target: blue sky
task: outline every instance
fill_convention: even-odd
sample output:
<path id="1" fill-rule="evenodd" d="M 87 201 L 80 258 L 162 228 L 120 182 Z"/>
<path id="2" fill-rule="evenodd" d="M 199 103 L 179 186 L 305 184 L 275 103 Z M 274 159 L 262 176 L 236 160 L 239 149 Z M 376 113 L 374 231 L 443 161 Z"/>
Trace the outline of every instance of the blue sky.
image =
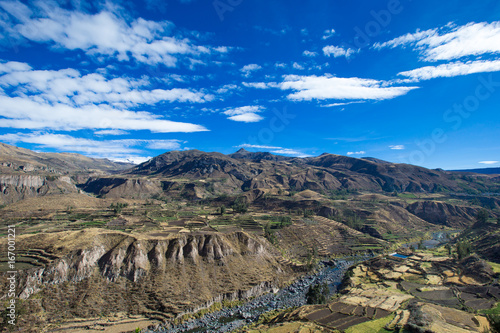
<path id="1" fill-rule="evenodd" d="M 266 151 L 289 156 L 315 156 L 325 152 L 356 157 L 374 157 L 398 163 L 409 163 L 432 168 L 454 169 L 500 166 L 500 1 L 415 1 L 407 0 L 369 1 L 325 0 L 301 1 L 219 0 L 57 1 L 0 1 L 0 141 L 39 151 L 73 152 L 116 160 L 140 162 L 170 150 L 194 149 L 231 153 L 242 147 L 251 151 Z"/>

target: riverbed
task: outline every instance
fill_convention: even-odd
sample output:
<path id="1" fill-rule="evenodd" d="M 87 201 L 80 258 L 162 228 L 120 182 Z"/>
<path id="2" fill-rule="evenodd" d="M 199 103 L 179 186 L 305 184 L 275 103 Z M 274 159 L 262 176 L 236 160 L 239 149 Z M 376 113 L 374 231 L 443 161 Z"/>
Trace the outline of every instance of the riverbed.
<path id="1" fill-rule="evenodd" d="M 161 329 L 153 332 L 164 333 L 171 333 L 186 332 L 190 333 L 201 332 L 229 332 L 240 327 L 256 322 L 261 314 L 274 310 L 278 310 L 293 307 L 298 307 L 306 304 L 306 295 L 310 286 L 320 283 L 327 283 L 331 294 L 335 293 L 342 280 L 347 269 L 358 262 L 370 258 L 363 256 L 354 257 L 339 259 L 331 263 L 321 264 L 319 269 L 316 273 L 302 277 L 289 286 L 274 294 L 270 293 L 255 298 L 242 305 L 231 308 L 226 308 L 216 312 L 206 315 L 201 318 L 188 321 L 173 327 Z"/>

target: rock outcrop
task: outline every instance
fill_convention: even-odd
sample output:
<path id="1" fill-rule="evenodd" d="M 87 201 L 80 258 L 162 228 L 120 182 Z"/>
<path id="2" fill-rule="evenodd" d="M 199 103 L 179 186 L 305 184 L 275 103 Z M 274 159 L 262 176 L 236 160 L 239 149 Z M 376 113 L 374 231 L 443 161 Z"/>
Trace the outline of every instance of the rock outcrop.
<path id="1" fill-rule="evenodd" d="M 470 226 L 474 221 L 475 216 L 477 215 L 478 209 L 472 207 L 460 206 L 438 201 L 418 201 L 406 207 L 408 211 L 426 221 L 435 224 L 443 225 L 460 228 Z"/>
<path id="2" fill-rule="evenodd" d="M 37 310 L 46 314 L 48 318 L 69 318 L 103 313 L 124 312 L 135 314 L 161 313 L 164 318 L 172 318 L 223 299 L 247 298 L 271 291 L 291 277 L 293 273 L 277 261 L 277 252 L 264 241 L 241 232 L 224 235 L 215 233 L 182 234 L 165 238 L 134 237 L 120 232 L 103 233 L 93 228 L 86 231 L 54 234 L 38 240 L 34 235 L 20 237 L 18 241 L 19 250 L 36 247 L 41 252 L 53 258 L 43 266 L 20 271 L 17 288 L 18 296 Z M 61 306 L 53 303 L 58 300 L 81 304 L 74 308 L 68 308 L 64 315 L 60 313 Z M 2 283 L 6 283 L 6 275 L 1 275 Z M 42 306 L 36 299 L 42 299 Z M 85 302 L 81 301 L 84 293 Z"/>
<path id="3" fill-rule="evenodd" d="M 25 174 L 2 174 L 0 177 L 0 203 L 5 204 L 16 202 L 30 197 L 41 196 L 56 193 L 77 193 L 78 190 L 70 177 L 64 176 L 48 176 L 46 177 L 37 175 Z"/>

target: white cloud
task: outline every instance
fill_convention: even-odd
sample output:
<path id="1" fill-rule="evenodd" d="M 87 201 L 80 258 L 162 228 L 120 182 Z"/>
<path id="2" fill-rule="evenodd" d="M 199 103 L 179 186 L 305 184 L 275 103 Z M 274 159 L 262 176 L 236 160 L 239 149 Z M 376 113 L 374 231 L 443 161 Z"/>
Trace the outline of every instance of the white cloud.
<path id="1" fill-rule="evenodd" d="M 318 55 L 317 52 L 313 52 L 311 51 L 305 50 L 303 53 L 304 56 L 311 57 L 316 57 Z"/>
<path id="2" fill-rule="evenodd" d="M 105 135 L 126 135 L 130 133 L 122 130 L 115 129 L 111 129 L 113 130 L 104 130 L 96 131 L 95 130 L 94 135 L 102 136 Z"/>
<path id="3" fill-rule="evenodd" d="M 404 46 L 408 44 L 412 44 L 416 43 L 421 40 L 424 40 L 433 36 L 437 35 L 437 29 L 431 29 L 423 31 L 418 30 L 414 33 L 409 33 L 398 37 L 386 42 L 382 43 L 377 42 L 373 46 L 373 48 L 379 50 L 383 48 L 394 48 L 400 46 Z"/>
<path id="4" fill-rule="evenodd" d="M 327 74 L 323 76 L 309 76 L 287 75 L 279 87 L 283 90 L 294 90 L 297 91 L 287 96 L 289 100 L 310 100 L 315 99 L 319 100 L 332 99 L 336 99 L 343 100 L 347 99 L 368 100 L 380 100 L 391 99 L 398 96 L 404 95 L 417 87 L 396 87 L 386 86 L 388 82 L 370 79 L 354 78 L 344 78 L 334 77 Z"/>
<path id="5" fill-rule="evenodd" d="M 253 113 L 246 113 L 244 114 L 236 115 L 228 117 L 229 120 L 240 122 L 250 123 L 254 122 L 258 122 L 264 119 L 263 117 L 257 114 Z"/>
<path id="6" fill-rule="evenodd" d="M 298 150 L 288 148 L 273 146 L 260 145 L 248 144 L 243 144 L 236 147 L 239 148 L 257 149 L 262 150 L 271 152 L 270 153 L 282 155 L 288 155 L 296 157 L 310 157 L 311 155 L 306 154 Z"/>
<path id="7" fill-rule="evenodd" d="M 410 78 L 406 81 L 412 82 L 431 79 L 439 77 L 451 77 L 483 72 L 489 72 L 500 71 L 500 60 L 486 61 L 488 60 L 479 60 L 477 61 L 471 61 L 464 63 L 459 61 L 451 63 L 444 64 L 437 66 L 428 66 L 398 73 L 398 75 L 404 76 Z"/>
<path id="8" fill-rule="evenodd" d="M 18 1 L 0 2 L 0 7 L 10 14 L 10 19 L 5 15 L 0 18 L 0 25 L 9 27 L 5 33 L 6 38 L 25 39 L 34 42 L 51 44 L 54 48 L 62 48 L 70 50 L 81 50 L 89 55 L 113 57 L 120 61 L 127 61 L 133 59 L 139 62 L 150 64 L 162 64 L 168 67 L 175 67 L 180 56 L 197 57 L 214 53 L 226 53 L 228 49 L 196 45 L 187 38 L 178 37 L 173 24 L 168 21 L 152 21 L 139 18 L 132 21 L 119 15 L 125 11 L 115 5 L 107 4 L 107 8 L 94 14 L 63 9 L 54 2 L 32 2 L 29 7 Z"/>
<path id="9" fill-rule="evenodd" d="M 258 113 L 264 110 L 264 106 L 242 106 L 244 107 L 232 108 L 227 110 L 223 112 L 225 115 L 229 116 L 228 119 L 233 121 L 250 123 L 253 122 L 258 122 L 264 119 L 263 117 L 257 114 Z"/>
<path id="10" fill-rule="evenodd" d="M 476 23 L 472 22 L 465 25 L 456 27 L 450 24 L 441 29 L 433 29 L 404 35 L 384 43 L 375 43 L 374 49 L 402 47 L 410 45 L 416 50 L 420 52 L 424 59 L 428 61 L 447 60 L 451 60 L 469 56 L 476 56 L 486 54 L 500 54 L 500 21 L 495 21 L 491 23 L 486 22 Z"/>
<path id="11" fill-rule="evenodd" d="M 298 63 L 296 62 L 294 62 L 292 66 L 294 69 L 299 70 L 304 70 L 304 67 Z"/>
<path id="12" fill-rule="evenodd" d="M 182 143 L 178 140 L 143 140 L 142 142 L 146 143 L 146 147 L 149 149 L 158 150 L 176 150 L 180 149 L 181 145 L 179 144 Z"/>
<path id="13" fill-rule="evenodd" d="M 205 127 L 191 123 L 177 122 L 163 119 L 159 116 L 145 111 L 133 111 L 118 109 L 103 105 L 96 105 L 76 107 L 60 103 L 52 103 L 20 97 L 9 97 L 0 95 L 0 117 L 0 127 L 35 129 L 48 129 L 70 131 L 82 129 L 110 129 L 133 130 L 149 130 L 153 132 L 191 132 L 208 131 Z"/>
<path id="14" fill-rule="evenodd" d="M 284 63 L 278 63 L 280 62 L 274 64 L 275 68 L 286 68 L 287 65 Z"/>
<path id="15" fill-rule="evenodd" d="M 273 82 L 242 82 L 242 84 L 243 86 L 257 89 L 262 89 L 277 88 L 279 85 L 277 83 Z"/>
<path id="16" fill-rule="evenodd" d="M 404 150 L 405 148 L 405 146 L 403 145 L 390 145 L 389 148 L 393 150 Z"/>
<path id="17" fill-rule="evenodd" d="M 347 155 L 362 155 L 366 153 L 365 151 L 359 151 L 355 152 L 347 152 Z"/>
<path id="18" fill-rule="evenodd" d="M 79 71 L 73 69 L 51 70 L 29 70 L 12 70 L 8 73 L 0 76 L 0 87 L 12 89 L 11 95 L 37 96 L 48 102 L 59 102 L 70 105 L 82 105 L 106 103 L 117 106 L 134 106 L 144 104 L 152 105 L 161 102 L 187 102 L 200 103 L 212 100 L 212 95 L 198 92 L 194 90 L 176 88 L 167 90 L 161 89 L 147 89 L 150 83 L 148 78 L 137 79 L 124 77 L 112 78 L 108 79 L 103 74 L 93 74 L 81 75 Z M 3 65 L 9 66 L 10 62 Z"/>
<path id="19" fill-rule="evenodd" d="M 344 106 L 348 105 L 353 104 L 365 103 L 365 101 L 351 101 L 353 102 L 348 102 L 334 103 L 323 105 L 320 106 L 322 107 L 333 107 Z"/>
<path id="20" fill-rule="evenodd" d="M 212 100 L 213 96 L 192 90 L 184 89 L 172 89 L 168 90 L 158 89 L 148 90 L 149 83 L 148 79 L 114 78 L 108 79 L 100 74 L 82 75 L 74 69 L 65 69 L 56 71 L 46 70 L 33 70 L 26 65 L 1 64 L 11 69 L 8 73 L 0 76 L 0 117 L 0 127 L 65 130 L 69 131 L 81 129 L 148 130 L 156 132 L 194 132 L 206 130 L 203 126 L 166 120 L 157 115 L 142 111 L 129 111 L 127 107 L 138 107 L 142 105 L 151 105 L 163 102 L 184 102 L 199 103 Z"/>
<path id="21" fill-rule="evenodd" d="M 23 71 L 28 71 L 32 68 L 27 64 L 21 62 L 12 61 L 8 62 L 0 63 L 0 74 Z"/>
<path id="22" fill-rule="evenodd" d="M 352 55 L 359 52 L 359 50 L 354 50 L 350 48 L 345 49 L 341 47 L 330 45 L 323 47 L 323 50 L 324 55 L 329 57 L 332 56 L 335 58 L 344 56 L 344 57 L 348 58 Z"/>
<path id="23" fill-rule="evenodd" d="M 325 30 L 323 35 L 322 38 L 324 40 L 328 39 L 335 35 L 335 30 L 333 29 L 328 29 L 326 30 Z"/>
<path id="24" fill-rule="evenodd" d="M 499 161 L 481 161 L 477 163 L 479 163 L 489 165 L 491 165 L 499 163 Z"/>
<path id="25" fill-rule="evenodd" d="M 259 65 L 255 64 L 250 64 L 243 66 L 240 70 L 243 74 L 245 77 L 249 77 L 252 73 L 253 72 L 261 69 L 263 68 Z"/>
<path id="26" fill-rule="evenodd" d="M 233 90 L 237 90 L 240 89 L 237 85 L 233 84 L 226 84 L 216 90 L 217 93 L 220 94 L 224 94 L 229 92 Z"/>
<path id="27" fill-rule="evenodd" d="M 6 134 L 0 135 L 0 141 L 7 142 L 11 144 L 15 144 L 19 142 L 34 144 L 42 148 L 53 148 L 63 152 L 78 152 L 90 157 L 102 158 L 106 158 L 117 161 L 122 161 L 138 163 L 142 162 L 150 158 L 144 156 L 145 152 L 143 148 L 162 150 L 177 150 L 181 148 L 181 141 L 177 140 L 144 140 L 134 139 L 112 140 L 95 140 L 70 136 L 62 134 L 34 133 L 23 134 L 22 132 L 15 134 Z"/>

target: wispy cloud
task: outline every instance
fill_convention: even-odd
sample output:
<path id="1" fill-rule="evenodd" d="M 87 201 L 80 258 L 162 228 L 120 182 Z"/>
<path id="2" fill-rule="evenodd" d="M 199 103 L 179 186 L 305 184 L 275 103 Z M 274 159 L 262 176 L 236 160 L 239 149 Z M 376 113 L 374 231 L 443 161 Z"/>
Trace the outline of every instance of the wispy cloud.
<path id="1" fill-rule="evenodd" d="M 237 146 L 237 148 L 258 149 L 256 150 L 263 151 L 269 151 L 270 153 L 282 155 L 288 155 L 296 157 L 310 157 L 311 155 L 306 154 L 298 150 L 294 149 L 287 148 L 275 146 L 260 145 L 248 144 L 244 144 Z"/>
<path id="2" fill-rule="evenodd" d="M 122 130 L 113 129 L 111 130 L 102 130 L 96 131 L 95 130 L 94 135 L 102 136 L 107 135 L 126 135 L 130 133 Z"/>
<path id="3" fill-rule="evenodd" d="M 304 56 L 309 57 L 316 57 L 318 55 L 317 52 L 316 52 L 305 50 L 303 53 Z"/>
<path id="4" fill-rule="evenodd" d="M 279 88 L 279 84 L 275 82 L 242 82 L 242 85 L 246 87 L 258 89 L 264 89 L 275 88 Z"/>
<path id="5" fill-rule="evenodd" d="M 489 72 L 500 71 L 500 60 L 480 60 L 476 61 L 471 61 L 464 63 L 459 61 L 435 66 L 427 66 L 408 71 L 398 73 L 398 75 L 408 77 L 405 82 L 416 82 L 441 77 L 452 77 L 483 72 Z"/>
<path id="6" fill-rule="evenodd" d="M 328 29 L 324 31 L 322 38 L 324 40 L 326 40 L 330 38 L 336 34 L 334 33 L 336 33 L 334 29 Z"/>
<path id="7" fill-rule="evenodd" d="M 355 104 L 364 103 L 367 101 L 351 101 L 353 102 L 348 102 L 334 103 L 322 105 L 319 106 L 324 107 L 328 107 L 326 108 L 332 107 L 347 106 L 345 105 Z"/>
<path id="8" fill-rule="evenodd" d="M 380 100 L 391 99 L 398 96 L 404 95 L 410 91 L 419 87 L 409 87 L 405 86 L 399 87 L 395 87 L 387 86 L 388 82 L 370 79 L 354 78 L 340 78 L 326 74 L 323 76 L 309 76 L 287 75 L 279 87 L 283 90 L 294 90 L 297 91 L 287 96 L 289 100 L 310 100 L 315 99 L 320 100 L 333 99 L 344 100 L 348 99 L 367 100 Z"/>
<path id="9" fill-rule="evenodd" d="M 249 64 L 244 66 L 239 70 L 243 73 L 243 75 L 246 77 L 250 77 L 250 75 L 254 72 L 259 70 L 263 68 L 259 65 L 255 64 Z"/>
<path id="10" fill-rule="evenodd" d="M 390 145 L 389 148 L 393 150 L 404 150 L 405 148 L 405 146 L 403 145 Z"/>
<path id="11" fill-rule="evenodd" d="M 264 110 L 264 106 L 242 106 L 244 107 L 232 108 L 227 110 L 223 112 L 225 115 L 229 116 L 228 119 L 233 121 L 249 123 L 258 122 L 264 119 L 263 117 L 257 114 L 258 113 Z"/>
<path id="12" fill-rule="evenodd" d="M 225 94 L 234 90 L 238 90 L 241 89 L 240 87 L 234 84 L 226 84 L 216 90 L 217 93 L 220 94 Z"/>
<path id="13" fill-rule="evenodd" d="M 330 45 L 323 47 L 323 49 L 322 50 L 325 56 L 337 58 L 338 57 L 343 57 L 341 56 L 348 58 L 354 54 L 359 52 L 359 50 L 355 50 L 350 48 L 345 49 L 341 47 L 337 46 Z"/>
<path id="14" fill-rule="evenodd" d="M 362 155 L 366 153 L 365 151 L 359 151 L 355 152 L 347 152 L 347 155 Z"/>
<path id="15" fill-rule="evenodd" d="M 469 56 L 476 56 L 484 54 L 500 54 L 500 20 L 490 23 L 485 22 L 477 23 L 472 22 L 462 26 L 456 26 L 449 24 L 445 27 L 441 29 L 434 29 L 407 34 L 383 43 L 377 43 L 373 45 L 375 49 L 402 47 L 409 45 L 421 54 L 425 60 L 429 61 L 446 60 L 451 60 Z"/>
<path id="16" fill-rule="evenodd" d="M 178 37 L 174 24 L 168 21 L 151 21 L 140 18 L 130 21 L 119 15 L 124 11 L 115 5 L 108 4 L 106 8 L 96 14 L 91 14 L 79 11 L 71 11 L 57 6 L 56 2 L 32 2 L 30 8 L 19 1 L 0 2 L 0 6 L 11 16 L 4 15 L 0 19 L 5 31 L 3 35 L 11 39 L 24 39 L 33 42 L 50 44 L 53 48 L 72 50 L 81 50 L 92 56 L 105 56 L 112 57 L 120 61 L 134 60 L 138 62 L 150 64 L 160 64 L 170 67 L 176 67 L 180 56 L 187 59 L 198 58 L 204 55 L 225 53 L 229 50 L 225 48 L 198 45 L 186 37 Z"/>
<path id="17" fill-rule="evenodd" d="M 483 164 L 490 165 L 491 165 L 499 163 L 499 161 L 481 161 L 477 163 Z"/>

